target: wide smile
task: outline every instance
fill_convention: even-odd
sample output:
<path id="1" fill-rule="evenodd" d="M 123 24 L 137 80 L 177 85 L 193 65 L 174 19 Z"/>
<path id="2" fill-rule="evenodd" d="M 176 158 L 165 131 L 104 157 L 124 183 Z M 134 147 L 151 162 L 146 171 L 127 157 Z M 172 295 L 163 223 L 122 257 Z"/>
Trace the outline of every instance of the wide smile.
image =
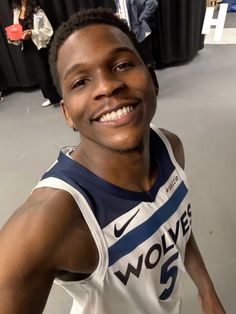
<path id="1" fill-rule="evenodd" d="M 132 106 L 125 106 L 115 111 L 113 111 L 110 113 L 105 114 L 101 116 L 98 120 L 98 121 L 103 122 L 113 121 L 118 119 L 122 117 L 123 116 L 127 115 L 128 113 L 133 111 L 134 109 L 134 107 Z"/>
<path id="2" fill-rule="evenodd" d="M 138 115 L 140 114 L 139 109 L 141 107 L 139 101 L 138 103 L 136 102 L 137 103 L 132 103 L 120 105 L 112 108 L 102 113 L 97 117 L 95 121 L 100 123 L 104 125 L 116 127 L 121 126 L 128 124 L 133 123 L 137 120 Z"/>

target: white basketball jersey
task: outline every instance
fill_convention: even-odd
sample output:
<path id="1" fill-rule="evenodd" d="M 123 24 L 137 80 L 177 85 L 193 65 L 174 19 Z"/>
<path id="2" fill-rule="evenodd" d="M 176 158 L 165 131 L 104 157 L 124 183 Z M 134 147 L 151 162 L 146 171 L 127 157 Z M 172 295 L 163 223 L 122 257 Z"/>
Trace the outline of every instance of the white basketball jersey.
<path id="1" fill-rule="evenodd" d="M 79 281 L 66 281 L 56 280 L 73 298 L 72 314 L 175 314 L 180 313 L 181 302 L 180 293 L 180 282 L 184 269 L 185 248 L 191 232 L 191 207 L 188 197 L 188 189 L 185 174 L 175 160 L 170 144 L 161 131 L 157 129 L 150 129 L 150 146 L 151 158 L 158 170 L 158 178 L 149 192 L 136 192 L 123 189 L 107 182 L 89 171 L 68 156 L 69 148 L 63 149 L 60 153 L 57 161 L 44 175 L 36 188 L 41 187 L 51 187 L 67 191 L 72 195 L 81 211 L 95 241 L 99 252 L 99 262 L 96 270 L 87 279 Z"/>

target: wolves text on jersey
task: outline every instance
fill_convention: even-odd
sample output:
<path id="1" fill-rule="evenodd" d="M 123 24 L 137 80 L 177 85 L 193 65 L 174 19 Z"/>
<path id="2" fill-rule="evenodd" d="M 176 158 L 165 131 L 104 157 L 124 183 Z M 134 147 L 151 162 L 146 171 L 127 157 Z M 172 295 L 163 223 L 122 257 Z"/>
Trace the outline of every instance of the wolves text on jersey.
<path id="1" fill-rule="evenodd" d="M 173 290 L 177 276 L 178 272 L 177 266 L 170 265 L 179 257 L 179 251 L 174 248 L 176 248 L 175 244 L 176 244 L 180 236 L 185 236 L 191 228 L 191 219 L 192 217 L 191 206 L 192 205 L 188 204 L 187 209 L 184 211 L 179 220 L 176 221 L 174 228 L 169 228 L 166 233 L 163 233 L 160 238 L 160 241 L 152 245 L 148 250 L 146 254 L 141 254 L 138 259 L 135 265 L 129 263 L 125 272 L 117 271 L 114 273 L 119 280 L 126 286 L 127 285 L 131 275 L 132 274 L 138 278 L 140 275 L 143 268 L 152 269 L 156 267 L 159 263 L 162 256 L 167 255 L 165 254 L 173 249 L 173 254 L 161 267 L 161 275 L 160 281 L 162 284 L 166 284 L 170 277 L 172 279 L 171 283 L 168 289 L 165 289 L 159 297 L 160 299 L 164 300 L 168 298 Z M 166 240 L 167 236 L 171 239 L 172 243 L 168 245 Z"/>

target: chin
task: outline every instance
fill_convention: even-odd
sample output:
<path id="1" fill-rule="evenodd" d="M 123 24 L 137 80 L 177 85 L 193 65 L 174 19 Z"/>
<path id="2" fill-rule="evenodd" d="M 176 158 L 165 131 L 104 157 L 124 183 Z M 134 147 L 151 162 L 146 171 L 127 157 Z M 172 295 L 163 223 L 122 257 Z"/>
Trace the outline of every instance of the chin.
<path id="1" fill-rule="evenodd" d="M 110 149 L 117 152 L 124 154 L 127 153 L 142 152 L 144 149 L 144 137 L 142 136 L 137 136 L 134 138 L 131 137 L 131 136 L 127 136 L 124 138 L 120 138 L 114 142 L 113 141 L 113 146 L 111 143 Z"/>
<path id="2" fill-rule="evenodd" d="M 137 146 L 131 147 L 125 147 L 127 148 L 117 150 L 117 152 L 119 152 L 121 154 L 138 153 L 139 153 L 143 152 L 144 148 L 143 142 L 140 142 Z"/>

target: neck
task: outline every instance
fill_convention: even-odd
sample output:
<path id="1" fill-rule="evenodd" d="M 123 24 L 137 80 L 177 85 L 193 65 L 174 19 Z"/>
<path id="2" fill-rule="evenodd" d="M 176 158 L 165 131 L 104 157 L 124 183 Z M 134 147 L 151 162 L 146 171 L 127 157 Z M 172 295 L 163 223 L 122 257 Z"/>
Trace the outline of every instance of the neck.
<path id="1" fill-rule="evenodd" d="M 149 135 L 148 138 L 135 149 L 123 152 L 116 152 L 109 150 L 99 150 L 94 147 L 94 144 L 89 147 L 81 144 L 78 150 L 74 152 L 73 158 L 76 160 L 86 168 L 108 182 L 125 189 L 141 192 L 150 190 L 156 178 L 156 172 L 150 160 L 149 141 Z"/>

